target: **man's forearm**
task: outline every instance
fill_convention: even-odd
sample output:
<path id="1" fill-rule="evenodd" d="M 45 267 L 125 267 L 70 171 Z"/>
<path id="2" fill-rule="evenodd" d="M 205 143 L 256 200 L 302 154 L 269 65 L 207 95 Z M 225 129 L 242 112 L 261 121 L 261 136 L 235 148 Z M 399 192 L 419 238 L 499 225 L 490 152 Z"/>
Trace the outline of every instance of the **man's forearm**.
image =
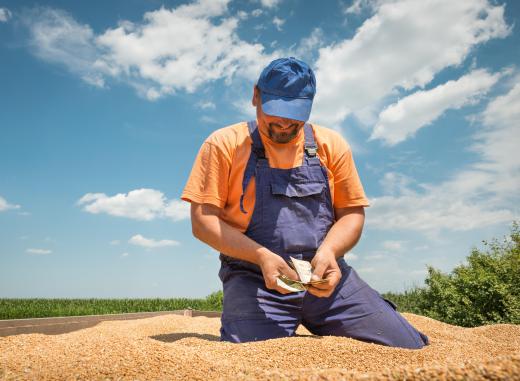
<path id="1" fill-rule="evenodd" d="M 327 234 L 324 240 L 318 249 L 318 252 L 323 251 L 332 252 L 337 259 L 343 256 L 357 244 L 361 236 L 364 222 L 364 213 L 361 209 L 361 212 L 355 212 L 346 214 L 340 217 L 333 225 Z"/>
<path id="2" fill-rule="evenodd" d="M 208 215 L 204 217 L 204 221 L 195 225 L 193 231 L 195 237 L 208 244 L 216 250 L 229 256 L 251 262 L 259 265 L 263 257 L 272 253 L 266 248 L 256 242 L 237 229 L 228 224 L 217 216 L 213 215 Z"/>

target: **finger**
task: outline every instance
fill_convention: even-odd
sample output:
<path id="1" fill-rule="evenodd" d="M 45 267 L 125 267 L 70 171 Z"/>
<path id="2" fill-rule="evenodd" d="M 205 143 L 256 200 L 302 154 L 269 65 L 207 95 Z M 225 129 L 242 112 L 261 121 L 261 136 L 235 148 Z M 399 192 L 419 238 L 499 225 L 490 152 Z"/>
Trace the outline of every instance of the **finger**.
<path id="1" fill-rule="evenodd" d="M 273 290 L 277 288 L 277 284 L 276 279 L 274 276 L 266 276 L 265 279 L 265 284 L 267 289 Z"/>
<path id="2" fill-rule="evenodd" d="M 329 274 L 331 275 L 327 275 L 327 279 L 333 288 L 335 288 L 339 283 L 341 279 L 342 275 L 340 270 L 336 271 L 334 271 Z"/>
<path id="3" fill-rule="evenodd" d="M 333 288 L 333 287 L 330 280 L 328 280 L 328 278 L 326 283 L 312 284 L 310 286 L 317 289 L 323 290 L 327 290 Z"/>
<path id="4" fill-rule="evenodd" d="M 277 291 L 282 294 L 288 294 L 293 292 L 291 291 L 290 291 L 284 288 L 277 285 L 275 289 Z"/>
<path id="5" fill-rule="evenodd" d="M 286 294 L 292 292 L 280 286 L 275 283 L 273 284 L 268 284 L 266 281 L 266 286 L 268 289 L 277 291 L 282 294 Z"/>
<path id="6" fill-rule="evenodd" d="M 285 264 L 280 270 L 281 273 L 289 278 L 293 280 L 299 280 L 299 277 L 296 271 L 292 269 L 289 265 Z"/>
<path id="7" fill-rule="evenodd" d="M 325 272 L 324 277 L 328 282 L 326 285 L 328 285 L 333 288 L 334 288 L 339 284 L 342 275 L 340 270 L 338 269 L 330 268 Z"/>
<path id="8" fill-rule="evenodd" d="M 283 294 L 287 294 L 292 292 L 278 285 L 276 276 L 273 276 L 269 278 L 271 279 L 266 279 L 266 281 L 265 283 L 267 288 L 273 290 L 277 291 Z"/>
<path id="9" fill-rule="evenodd" d="M 313 274 L 311 278 L 311 280 L 318 280 L 323 278 L 323 274 L 324 274 L 328 266 L 327 263 L 322 262 L 318 262 L 313 272 Z"/>
<path id="10" fill-rule="evenodd" d="M 311 287 L 308 287 L 307 291 L 313 295 L 319 297 L 328 297 L 332 294 L 332 290 L 321 290 L 313 286 L 309 286 Z"/>

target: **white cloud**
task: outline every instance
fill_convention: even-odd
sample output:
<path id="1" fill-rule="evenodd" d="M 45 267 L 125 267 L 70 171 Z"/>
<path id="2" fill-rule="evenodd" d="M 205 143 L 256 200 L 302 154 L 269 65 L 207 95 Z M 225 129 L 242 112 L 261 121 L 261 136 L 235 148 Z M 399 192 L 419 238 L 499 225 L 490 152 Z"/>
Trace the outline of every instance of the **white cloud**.
<path id="1" fill-rule="evenodd" d="M 247 97 L 240 98 L 241 97 L 238 98 L 232 102 L 233 107 L 238 111 L 241 117 L 246 118 L 248 119 L 246 120 L 252 120 L 256 118 L 256 108 L 252 106 L 251 99 L 251 97 L 247 98 Z M 252 93 L 252 88 L 251 91 Z"/>
<path id="2" fill-rule="evenodd" d="M 260 44 L 250 44 L 240 39 L 236 32 L 240 17 L 226 17 L 228 0 L 201 0 L 171 9 L 162 8 L 144 14 L 142 22 L 120 21 L 117 27 L 111 28 L 96 36 L 91 27 L 79 23 L 64 11 L 45 8 L 38 8 L 25 14 L 23 18 L 31 33 L 34 52 L 44 60 L 62 64 L 89 84 L 100 87 L 106 86 L 106 78 L 112 78 L 125 82 L 134 88 L 140 96 L 150 100 L 154 100 L 177 91 L 193 92 L 204 84 L 222 78 L 229 81 L 236 76 L 249 79 L 255 78 L 263 67 L 273 56 L 263 54 L 264 47 Z M 220 16 L 218 23 L 212 20 Z"/>
<path id="3" fill-rule="evenodd" d="M 248 13 L 244 11 L 241 10 L 237 12 L 237 16 L 240 20 L 244 20 L 248 18 Z"/>
<path id="4" fill-rule="evenodd" d="M 0 8 L 0 22 L 7 22 L 12 16 L 11 12 L 6 8 Z"/>
<path id="5" fill-rule="evenodd" d="M 520 198 L 518 192 L 520 185 L 520 157 L 517 153 L 520 142 L 520 86 L 516 79 L 513 86 L 507 93 L 492 100 L 480 116 L 482 128 L 474 134 L 470 150 L 479 154 L 481 158 L 467 168 L 456 173 L 449 179 L 438 184 L 423 183 L 418 185 L 409 177 L 393 176 L 406 179 L 401 185 L 402 192 L 371 198 L 372 205 L 367 212 L 367 224 L 382 230 L 394 230 L 404 229 L 414 231 L 421 231 L 427 234 L 435 234 L 442 229 L 454 231 L 465 231 L 501 223 L 509 222 L 520 217 Z"/>
<path id="6" fill-rule="evenodd" d="M 165 205 L 164 212 L 164 216 L 168 217 L 174 221 L 179 221 L 184 219 L 188 219 L 190 216 L 190 204 L 184 201 L 172 199 Z"/>
<path id="7" fill-rule="evenodd" d="M 495 6 L 484 0 L 462 1 L 454 2 L 450 0 L 428 1 L 402 0 L 389 3 L 384 2 L 375 4 L 375 14 L 364 22 L 353 38 L 320 49 L 318 59 L 315 65 L 318 89 L 313 110 L 313 119 L 317 122 L 333 127 L 338 126 L 349 115 L 375 106 L 399 88 L 411 90 L 417 87 L 421 88 L 430 82 L 437 73 L 446 68 L 460 65 L 476 45 L 494 38 L 506 37 L 511 31 L 504 20 L 504 6 Z"/>
<path id="8" fill-rule="evenodd" d="M 304 61 L 309 62 L 313 61 L 312 57 L 319 47 L 323 45 L 324 38 L 325 38 L 323 30 L 320 28 L 314 28 L 309 36 L 304 38 L 297 44 L 295 48 L 289 48 L 289 55 L 291 55 L 304 60 Z"/>
<path id="9" fill-rule="evenodd" d="M 144 247 L 149 249 L 167 247 L 175 246 L 179 245 L 179 242 L 172 240 L 155 240 L 146 238 L 139 234 L 137 234 L 130 238 L 129 243 L 138 246 Z"/>
<path id="10" fill-rule="evenodd" d="M 476 168 L 483 170 L 499 171 L 512 180 L 517 182 L 515 188 L 499 189 L 495 189 L 502 191 L 513 191 L 519 188 L 519 182 L 520 156 L 518 152 L 520 145 L 520 76 L 517 76 L 513 82 L 515 83 L 511 90 L 506 94 L 498 97 L 489 103 L 482 115 L 482 121 L 485 128 L 477 133 L 475 137 L 476 142 L 472 145 L 471 150 L 478 153 L 483 157 L 483 161 L 477 164 Z"/>
<path id="11" fill-rule="evenodd" d="M 216 124 L 221 125 L 221 121 L 220 123 L 216 118 L 206 115 L 203 115 L 200 117 L 200 121 L 206 124 Z"/>
<path id="12" fill-rule="evenodd" d="M 200 101 L 202 102 L 197 103 L 197 106 L 201 109 L 205 110 L 208 109 L 212 109 L 212 110 L 216 109 L 216 105 L 213 102 L 209 101 L 203 102 L 205 101 Z"/>
<path id="13" fill-rule="evenodd" d="M 36 254 L 43 255 L 52 253 L 52 250 L 46 249 L 32 248 L 30 248 L 26 250 L 26 252 L 32 254 Z"/>
<path id="14" fill-rule="evenodd" d="M 258 17 L 263 14 L 263 10 L 260 9 L 256 9 L 252 11 L 251 14 L 254 17 Z"/>
<path id="15" fill-rule="evenodd" d="M 450 109 L 459 109 L 464 106 L 474 104 L 480 100 L 500 78 L 500 73 L 492 74 L 485 70 L 478 68 L 456 80 L 452 80 L 426 91 L 417 91 L 384 109 L 379 115 L 379 119 L 369 140 L 382 139 L 387 145 L 394 145 L 414 136 L 419 129 L 428 125 L 438 118 L 446 111 Z"/>
<path id="16" fill-rule="evenodd" d="M 362 267 L 364 268 L 354 269 L 359 273 L 372 273 L 376 271 L 377 270 L 373 267 Z"/>
<path id="17" fill-rule="evenodd" d="M 1 196 L 0 197 L 0 212 L 5 211 L 12 209 L 19 209 L 20 207 L 20 205 L 13 204 L 9 204 L 6 199 Z"/>
<path id="18" fill-rule="evenodd" d="M 112 240 L 111 242 L 110 240 L 110 245 L 118 245 L 120 244 L 120 240 Z"/>
<path id="19" fill-rule="evenodd" d="M 355 253 L 347 252 L 344 257 L 347 262 L 350 261 L 354 261 L 358 259 L 359 257 Z"/>
<path id="20" fill-rule="evenodd" d="M 518 189 L 520 189 L 520 156 L 517 151 L 520 146 L 520 75 L 513 80 L 514 85 L 508 93 L 498 97 L 489 103 L 481 117 L 484 128 L 478 131 L 474 137 L 474 142 L 469 149 L 480 155 L 482 159 L 473 165 L 475 171 L 489 175 L 481 185 L 483 192 L 487 192 L 489 201 L 493 203 L 503 200 L 513 206 L 518 204 Z M 518 205 L 514 210 L 517 216 L 520 212 Z M 465 180 L 470 184 L 473 180 L 469 178 Z"/>
<path id="21" fill-rule="evenodd" d="M 282 31 L 282 26 L 284 25 L 285 21 L 285 20 L 275 16 L 273 19 L 273 23 L 276 27 L 278 31 Z"/>
<path id="22" fill-rule="evenodd" d="M 386 240 L 388 241 L 383 241 L 382 244 L 383 248 L 390 251 L 397 251 L 402 250 L 406 241 Z"/>
<path id="23" fill-rule="evenodd" d="M 481 203 L 464 199 L 464 195 L 459 193 L 455 194 L 443 194 L 441 186 L 436 186 L 431 190 L 424 194 L 417 193 L 411 196 L 384 196 L 371 199 L 373 207 L 367 224 L 383 230 L 401 229 L 434 233 L 440 229 L 446 229 L 454 231 L 462 231 L 469 230 L 512 220 L 514 214 L 506 207 L 495 209 L 488 204 L 483 207 Z M 458 185 L 457 179 L 442 184 L 449 188 Z M 476 198 L 473 193 L 472 198 Z"/>
<path id="24" fill-rule="evenodd" d="M 128 194 L 120 193 L 113 196 L 108 196 L 103 193 L 87 193 L 77 201 L 77 205 L 83 206 L 83 210 L 95 214 L 105 213 L 110 215 L 148 221 L 158 218 L 169 218 L 175 221 L 185 219 L 189 217 L 189 204 L 176 199 L 167 200 L 164 194 L 158 190 L 142 188 L 128 192 Z"/>
<path id="25" fill-rule="evenodd" d="M 94 44 L 94 31 L 87 25 L 81 25 L 64 11 L 55 9 L 38 7 L 23 13 L 21 19 L 30 30 L 32 50 L 36 56 L 46 61 L 64 65 L 67 69 L 81 77 L 85 82 L 98 87 L 105 87 L 103 73 L 95 67 L 98 51 Z"/>
<path id="26" fill-rule="evenodd" d="M 408 194 L 412 193 L 409 189 L 410 184 L 414 181 L 412 178 L 403 174 L 395 172 L 386 172 L 383 176 L 379 181 L 381 188 L 385 190 L 385 194 L 389 195 Z"/>
<path id="27" fill-rule="evenodd" d="M 373 260 L 384 259 L 382 258 L 388 257 L 388 254 L 385 253 L 385 254 L 376 251 L 376 252 L 372 253 L 374 254 L 366 255 L 365 254 L 364 259 Z"/>
<path id="28" fill-rule="evenodd" d="M 127 252 L 125 252 L 121 254 L 120 257 L 126 257 L 130 254 Z"/>
<path id="29" fill-rule="evenodd" d="M 345 14 L 354 14 L 358 15 L 365 9 L 367 9 L 374 8 L 378 2 L 375 0 L 354 0 L 350 6 L 344 8 L 344 10 L 343 10 Z"/>
<path id="30" fill-rule="evenodd" d="M 260 1 L 262 5 L 263 6 L 267 8 L 273 8 L 277 6 L 278 6 L 281 1 L 282 0 L 260 0 Z"/>

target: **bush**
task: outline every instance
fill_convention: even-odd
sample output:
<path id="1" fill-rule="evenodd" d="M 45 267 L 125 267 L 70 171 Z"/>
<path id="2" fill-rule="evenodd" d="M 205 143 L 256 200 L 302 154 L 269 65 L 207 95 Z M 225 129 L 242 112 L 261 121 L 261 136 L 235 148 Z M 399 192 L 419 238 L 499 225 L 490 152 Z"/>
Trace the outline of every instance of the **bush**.
<path id="1" fill-rule="evenodd" d="M 205 298 L 206 305 L 207 310 L 216 311 L 222 311 L 223 307 L 223 292 L 224 291 L 221 290 L 214 292 L 209 295 Z"/>
<path id="2" fill-rule="evenodd" d="M 387 292 L 381 294 L 384 298 L 388 299 L 395 303 L 399 312 L 408 312 L 416 314 L 423 315 L 423 311 L 421 307 L 421 300 L 423 297 L 423 290 L 417 286 L 413 288 L 400 293 Z"/>
<path id="3" fill-rule="evenodd" d="M 484 245 L 488 247 L 486 253 L 474 248 L 467 259 L 468 265 L 463 264 L 456 267 L 451 274 L 444 274 L 428 265 L 428 276 L 424 283 L 428 286 L 418 292 L 422 295 L 418 299 L 417 310 L 424 315 L 451 324 L 467 327 L 472 327 L 495 323 L 507 323 L 520 324 L 520 231 L 518 222 L 513 222 L 510 239 L 505 238 L 501 243 L 495 238 L 490 243 L 483 241 Z"/>

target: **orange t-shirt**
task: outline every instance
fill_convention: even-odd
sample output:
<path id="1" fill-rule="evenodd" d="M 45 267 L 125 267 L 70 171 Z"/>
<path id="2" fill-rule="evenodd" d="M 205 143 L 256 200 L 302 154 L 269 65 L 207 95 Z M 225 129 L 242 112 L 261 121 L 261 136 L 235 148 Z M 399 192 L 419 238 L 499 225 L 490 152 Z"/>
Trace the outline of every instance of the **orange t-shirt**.
<path id="1" fill-rule="evenodd" d="M 245 232 L 252 216 L 255 202 L 255 176 L 252 177 L 246 189 L 243 203 L 246 215 L 240 209 L 240 198 L 242 194 L 242 182 L 244 173 L 251 151 L 252 140 L 249 134 L 247 122 L 241 122 L 214 131 L 203 143 L 194 162 L 190 175 L 181 197 L 185 201 L 212 204 L 223 209 L 221 218 L 235 228 Z M 355 166 L 350 147 L 343 137 L 336 131 L 311 123 L 318 149 L 317 154 L 321 163 L 327 170 L 333 206 L 337 208 L 356 206 L 370 206 L 365 194 Z M 286 169 L 301 166 L 304 152 L 304 129 L 302 128 L 294 139 L 287 143 L 276 143 L 269 138 L 268 132 L 259 127 L 262 141 L 264 145 L 266 156 L 271 167 Z"/>

